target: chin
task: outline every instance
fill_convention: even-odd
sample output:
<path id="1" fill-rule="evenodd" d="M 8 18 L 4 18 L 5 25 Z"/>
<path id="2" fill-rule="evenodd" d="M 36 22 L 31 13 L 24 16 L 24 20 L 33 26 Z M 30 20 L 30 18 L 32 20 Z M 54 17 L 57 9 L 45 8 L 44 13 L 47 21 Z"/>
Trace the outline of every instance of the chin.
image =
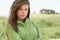
<path id="1" fill-rule="evenodd" d="M 21 19 L 25 19 L 25 17 L 21 17 Z"/>

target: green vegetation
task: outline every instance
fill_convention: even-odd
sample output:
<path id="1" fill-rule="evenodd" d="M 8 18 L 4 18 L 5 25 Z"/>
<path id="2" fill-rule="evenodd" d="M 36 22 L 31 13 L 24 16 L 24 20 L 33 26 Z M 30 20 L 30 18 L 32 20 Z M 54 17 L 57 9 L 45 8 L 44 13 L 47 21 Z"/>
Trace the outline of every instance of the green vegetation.
<path id="1" fill-rule="evenodd" d="M 52 15 L 42 14 L 44 15 L 40 14 L 31 14 L 30 18 L 31 18 L 32 21 L 35 21 L 40 28 L 41 31 L 44 38 L 44 39 L 48 39 L 55 38 L 53 39 L 60 38 L 60 15 L 56 15 L 50 14 Z M 6 21 L 6 18 L 2 17 L 4 18 L 0 17 L 0 30 L 1 28 L 1 24 L 5 24 L 4 21 Z"/>
<path id="2" fill-rule="evenodd" d="M 38 14 L 31 14 L 31 18 L 33 21 L 37 21 L 36 22 L 39 26 L 41 30 L 42 34 L 45 39 L 48 39 L 55 38 L 53 39 L 60 38 L 60 15 L 56 15 L 50 14 L 52 15 L 42 14 L 44 15 Z"/>

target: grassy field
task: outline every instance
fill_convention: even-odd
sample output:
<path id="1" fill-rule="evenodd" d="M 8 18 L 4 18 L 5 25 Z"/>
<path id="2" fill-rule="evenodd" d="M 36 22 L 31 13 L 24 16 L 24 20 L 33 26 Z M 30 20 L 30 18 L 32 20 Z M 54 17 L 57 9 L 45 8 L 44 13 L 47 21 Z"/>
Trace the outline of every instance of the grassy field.
<path id="1" fill-rule="evenodd" d="M 31 14 L 31 18 L 30 16 L 31 20 L 36 21 L 36 22 L 39 26 L 43 36 L 45 39 L 60 39 L 60 15 L 52 15 L 54 14 L 49 15 L 45 14 L 46 15 L 42 14 L 44 15 L 38 14 Z"/>
<path id="2" fill-rule="evenodd" d="M 39 26 L 42 33 L 42 35 L 45 40 L 52 39 L 60 39 L 60 15 L 52 15 L 54 14 L 49 15 L 45 14 L 46 15 L 38 14 L 31 14 L 30 18 L 31 20 L 36 22 L 38 26 Z M 0 17 L 0 24 L 2 23 L 3 24 L 6 24 L 2 22 L 7 21 L 5 19 L 7 18 L 2 17 L 4 18 Z M 2 25 L 0 25 L 0 26 L 1 26 Z"/>

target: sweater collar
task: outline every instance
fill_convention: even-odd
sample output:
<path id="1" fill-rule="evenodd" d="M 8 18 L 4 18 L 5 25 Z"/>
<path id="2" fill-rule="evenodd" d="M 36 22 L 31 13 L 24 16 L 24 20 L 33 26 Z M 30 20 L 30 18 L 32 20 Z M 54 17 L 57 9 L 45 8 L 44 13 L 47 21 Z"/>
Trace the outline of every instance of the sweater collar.
<path id="1" fill-rule="evenodd" d="M 27 17 L 25 21 L 26 22 L 23 22 L 19 20 L 17 20 L 17 25 L 25 25 L 28 21 L 29 23 L 29 19 Z"/>

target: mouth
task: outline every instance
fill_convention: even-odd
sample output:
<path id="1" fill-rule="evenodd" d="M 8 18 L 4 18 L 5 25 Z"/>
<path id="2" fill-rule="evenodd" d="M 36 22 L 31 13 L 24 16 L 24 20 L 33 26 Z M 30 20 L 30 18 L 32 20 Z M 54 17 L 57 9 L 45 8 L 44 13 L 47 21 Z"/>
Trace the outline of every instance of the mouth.
<path id="1" fill-rule="evenodd" d="M 21 15 L 23 17 L 26 15 Z"/>

